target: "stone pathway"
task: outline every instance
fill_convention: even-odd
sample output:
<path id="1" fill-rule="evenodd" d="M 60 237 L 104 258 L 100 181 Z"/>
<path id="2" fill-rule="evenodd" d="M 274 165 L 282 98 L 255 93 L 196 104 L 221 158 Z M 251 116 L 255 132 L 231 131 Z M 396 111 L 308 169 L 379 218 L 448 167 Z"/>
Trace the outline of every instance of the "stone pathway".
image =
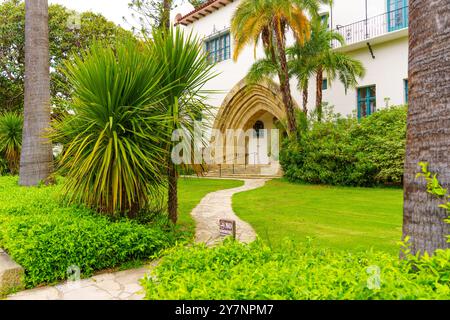
<path id="1" fill-rule="evenodd" d="M 137 269 L 118 272 L 101 274 L 88 279 L 84 279 L 76 282 L 65 283 L 54 286 L 44 287 L 23 291 L 8 297 L 8 300 L 140 300 L 144 298 L 143 290 L 139 282 L 156 263 L 155 261 L 151 265 Z M 201 201 L 191 213 L 196 222 L 196 242 L 203 242 L 209 245 L 213 245 L 221 240 L 219 232 L 219 219 L 236 220 L 237 240 L 247 243 L 255 240 L 256 235 L 252 227 L 247 223 L 239 219 L 232 210 L 232 196 L 237 193 L 254 189 L 261 187 L 265 184 L 267 180 L 261 179 L 246 179 L 244 186 L 232 189 L 223 190 L 208 194 Z"/>
<path id="2" fill-rule="evenodd" d="M 108 273 L 95 276 L 91 278 L 69 283 L 65 283 L 54 286 L 48 287 L 37 288 L 20 292 L 16 294 L 9 296 L 7 300 L 142 300 L 144 296 L 143 290 L 138 281 L 143 278 L 149 271 L 148 267 L 112 273 Z"/>
<path id="3" fill-rule="evenodd" d="M 192 212 L 191 214 L 196 222 L 196 243 L 205 243 L 208 245 L 213 245 L 219 242 L 221 239 L 219 231 L 219 219 L 236 220 L 236 239 L 245 243 L 253 242 L 256 238 L 256 234 L 252 227 L 247 223 L 238 218 L 232 209 L 232 196 L 237 193 L 262 187 L 268 181 L 264 179 L 245 179 L 244 182 L 245 182 L 244 186 L 232 189 L 228 189 L 215 192 L 206 195 Z"/>

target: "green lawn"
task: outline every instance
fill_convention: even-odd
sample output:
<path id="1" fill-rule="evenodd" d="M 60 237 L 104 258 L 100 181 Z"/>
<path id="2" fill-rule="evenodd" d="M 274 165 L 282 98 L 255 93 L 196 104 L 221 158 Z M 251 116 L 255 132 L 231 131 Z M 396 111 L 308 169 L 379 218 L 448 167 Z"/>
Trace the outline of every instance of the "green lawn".
<path id="1" fill-rule="evenodd" d="M 283 180 L 271 180 L 265 187 L 235 195 L 233 199 L 233 208 L 238 215 L 253 226 L 260 237 L 275 246 L 286 238 L 292 239 L 298 242 L 304 242 L 309 237 L 313 238 L 316 246 L 352 250 L 363 250 L 373 248 L 396 254 L 399 250 L 397 243 L 401 237 L 403 194 L 402 189 L 378 188 L 363 188 L 337 187 L 293 184 Z"/>
<path id="2" fill-rule="evenodd" d="M 236 180 L 201 179 L 193 177 L 194 178 L 183 178 L 179 180 L 179 225 L 189 232 L 193 234 L 195 227 L 195 223 L 190 214 L 190 213 L 200 201 L 205 196 L 209 193 L 225 189 L 234 188 L 242 186 L 245 182 Z"/>

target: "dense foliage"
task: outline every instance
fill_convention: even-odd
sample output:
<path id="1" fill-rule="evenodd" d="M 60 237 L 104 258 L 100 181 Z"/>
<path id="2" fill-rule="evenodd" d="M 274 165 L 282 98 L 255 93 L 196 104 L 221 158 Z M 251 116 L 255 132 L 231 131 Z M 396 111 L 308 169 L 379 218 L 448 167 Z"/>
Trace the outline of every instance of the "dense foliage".
<path id="1" fill-rule="evenodd" d="M 290 181 L 298 181 L 321 184 L 363 186 L 384 185 L 402 185 L 405 152 L 406 134 L 406 106 L 387 108 L 359 121 L 353 118 L 334 117 L 323 122 L 312 122 L 307 129 L 300 130 L 299 136 L 285 141 L 280 156 L 285 175 Z"/>
<path id="2" fill-rule="evenodd" d="M 0 114 L 0 158 L 7 164 L 5 169 L 3 164 L 0 164 L 0 174 L 8 172 L 12 174 L 17 174 L 19 170 L 20 156 L 22 144 L 23 115 L 11 112 L 7 112 L 3 114 Z"/>
<path id="3" fill-rule="evenodd" d="M 101 15 L 90 12 L 85 12 L 79 14 L 60 5 L 50 4 L 49 9 L 49 34 L 51 62 L 51 91 L 53 99 L 69 96 L 70 90 L 65 86 L 67 82 L 60 69 L 64 60 L 73 52 L 81 52 L 91 44 L 94 39 L 104 39 L 112 44 L 118 38 L 131 33 L 109 21 Z M 0 111 L 10 110 L 17 111 L 23 107 L 25 44 L 25 8 L 23 0 L 8 0 L 0 3 L 0 71 Z"/>
<path id="4" fill-rule="evenodd" d="M 172 245 L 175 241 L 175 233 L 169 229 L 162 219 L 157 223 L 143 225 L 127 220 L 112 221 L 96 214 L 86 208 L 70 206 L 62 206 L 59 200 L 60 186 L 33 188 L 24 189 L 17 186 L 17 177 L 2 177 L 0 185 L 0 247 L 6 250 L 15 261 L 24 267 L 26 275 L 25 279 L 27 287 L 32 287 L 42 283 L 49 283 L 68 278 L 68 267 L 75 266 L 80 268 L 82 277 L 90 276 L 96 271 L 119 266 L 130 261 L 147 259 L 156 254 L 163 248 Z"/>
<path id="5" fill-rule="evenodd" d="M 153 271 L 152 276 L 143 280 L 147 299 L 242 299 L 247 300 L 258 299 L 319 300 L 324 299 L 355 300 L 380 299 L 450 299 L 449 281 L 450 277 L 450 250 L 437 252 L 435 257 L 413 258 L 400 262 L 397 257 L 382 253 L 371 252 L 361 253 L 345 253 L 328 250 L 318 250 L 311 246 L 297 246 L 292 242 L 286 243 L 282 249 L 273 250 L 260 242 L 244 245 L 230 241 L 221 246 L 212 249 L 202 246 L 171 249 L 169 253 Z"/>
<path id="6" fill-rule="evenodd" d="M 149 51 L 143 49 L 139 44 L 132 40 L 116 43 L 113 48 L 101 43 L 94 44 L 82 57 L 74 57 L 72 61 L 66 64 L 65 74 L 74 89 L 69 108 L 74 111 L 74 115 L 67 115 L 60 121 L 55 124 L 54 140 L 64 145 L 63 153 L 59 161 L 60 171 L 65 173 L 66 178 L 64 191 L 70 201 L 83 204 L 109 214 L 119 213 L 133 217 L 148 203 L 149 196 L 157 194 L 163 181 L 163 162 L 165 154 L 162 145 L 166 135 L 163 118 L 159 109 L 159 102 L 169 87 L 160 87 L 159 83 L 164 65 L 152 57 Z"/>

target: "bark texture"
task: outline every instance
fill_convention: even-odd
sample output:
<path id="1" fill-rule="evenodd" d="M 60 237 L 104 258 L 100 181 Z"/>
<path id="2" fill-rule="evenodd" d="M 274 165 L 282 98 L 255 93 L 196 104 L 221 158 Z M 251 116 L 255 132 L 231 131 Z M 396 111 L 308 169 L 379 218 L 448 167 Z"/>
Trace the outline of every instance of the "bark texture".
<path id="1" fill-rule="evenodd" d="M 425 252 L 432 254 L 436 249 L 449 248 L 446 238 L 450 231 L 449 226 L 443 221 L 447 214 L 444 210 L 437 207 L 444 200 L 438 199 L 426 193 L 426 183 L 421 179 L 415 179 L 416 174 L 419 170 L 418 161 L 428 162 L 430 171 L 437 173 L 440 181 L 446 189 L 450 187 L 450 6 L 448 0 L 434 0 L 430 1 L 416 0 L 410 0 L 409 61 L 409 95 L 410 101 L 409 106 L 404 187 L 405 194 L 403 236 L 410 236 L 412 253 Z"/>
<path id="2" fill-rule="evenodd" d="M 322 121 L 323 111 L 323 104 L 322 106 L 323 96 L 322 86 L 323 80 L 323 70 L 320 66 L 319 68 L 316 77 L 316 106 L 318 121 Z"/>
<path id="3" fill-rule="evenodd" d="M 23 139 L 20 166 L 20 185 L 27 186 L 32 186 L 37 185 L 40 181 L 48 182 L 48 178 L 53 169 L 53 163 L 52 146 L 50 140 L 44 137 L 50 124 L 50 82 L 49 65 L 50 61 L 49 50 L 48 9 L 48 4 L 47 0 L 26 0 L 25 39 L 25 79 L 24 120 Z"/>
<path id="4" fill-rule="evenodd" d="M 175 166 L 172 162 L 169 163 L 168 176 L 168 207 L 169 219 L 173 222 L 171 223 L 176 224 L 178 219 L 178 187 L 177 189 L 178 177 L 177 172 Z"/>
<path id="5" fill-rule="evenodd" d="M 308 112 L 308 96 L 309 94 L 308 89 L 308 85 L 304 86 L 302 90 L 303 96 L 303 111 L 305 114 L 305 116 Z"/>
<path id="6" fill-rule="evenodd" d="M 163 7 L 162 14 L 161 25 L 164 30 L 169 30 L 171 26 L 170 25 L 170 13 L 172 4 L 172 0 L 163 0 Z"/>
<path id="7" fill-rule="evenodd" d="M 295 116 L 294 107 L 290 86 L 288 66 L 287 63 L 285 43 L 285 36 L 279 30 L 284 30 L 284 26 L 277 25 L 275 33 L 276 35 L 277 46 L 280 63 L 279 79 L 280 83 L 280 87 L 282 94 L 282 99 L 286 110 L 286 114 L 288 125 L 288 129 L 289 133 L 296 133 L 297 129 L 297 125 Z M 283 24 L 278 21 L 277 24 Z"/>

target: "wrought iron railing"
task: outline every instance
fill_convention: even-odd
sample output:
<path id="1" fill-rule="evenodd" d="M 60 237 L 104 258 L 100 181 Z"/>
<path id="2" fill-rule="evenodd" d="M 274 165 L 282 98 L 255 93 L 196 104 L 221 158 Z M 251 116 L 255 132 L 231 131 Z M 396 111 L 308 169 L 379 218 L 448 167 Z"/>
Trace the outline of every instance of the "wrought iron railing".
<path id="1" fill-rule="evenodd" d="M 383 14 L 366 19 L 344 26 L 337 25 L 335 29 L 338 32 L 344 37 L 345 45 L 349 45 L 387 34 L 391 32 L 397 31 L 408 27 L 408 16 L 409 6 L 390 11 Z M 337 41 L 333 41 L 333 48 L 338 48 L 342 45 Z"/>

